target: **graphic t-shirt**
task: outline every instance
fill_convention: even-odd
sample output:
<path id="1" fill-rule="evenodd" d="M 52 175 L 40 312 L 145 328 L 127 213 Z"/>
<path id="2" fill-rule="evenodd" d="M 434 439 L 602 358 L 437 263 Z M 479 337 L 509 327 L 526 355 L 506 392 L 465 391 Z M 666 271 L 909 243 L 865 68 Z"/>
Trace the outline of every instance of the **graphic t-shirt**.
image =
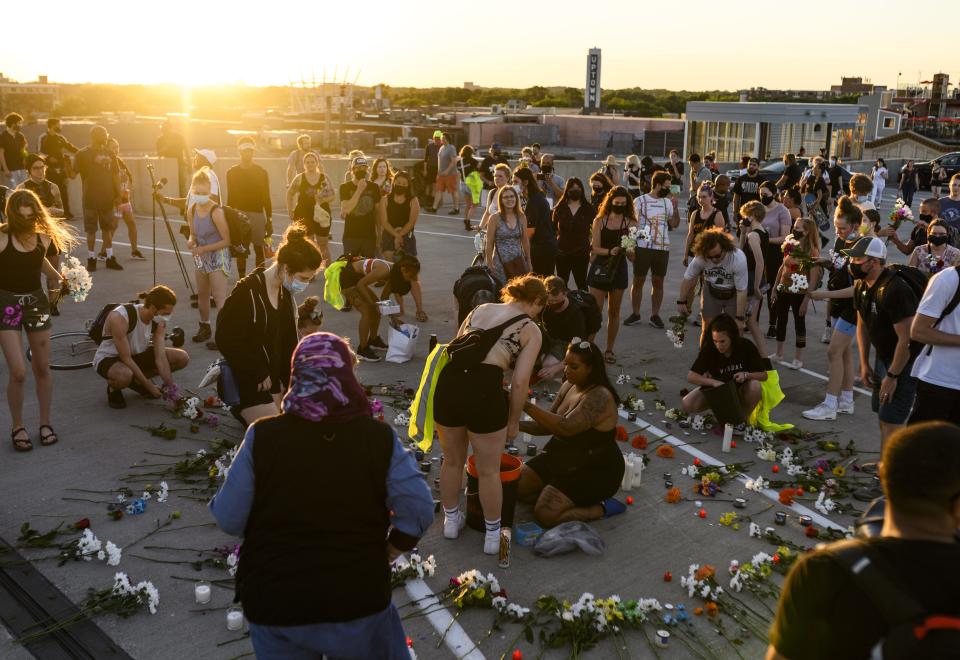
<path id="1" fill-rule="evenodd" d="M 356 207 L 346 216 L 343 239 L 376 240 L 376 235 L 375 229 L 376 225 L 377 205 L 380 199 L 380 191 L 378 186 L 368 180 Z M 357 184 L 353 180 L 340 185 L 340 195 L 341 203 L 352 198 L 357 188 Z"/>
<path id="2" fill-rule="evenodd" d="M 696 373 L 703 375 L 709 374 L 709 377 L 726 383 L 734 379 L 735 374 L 743 372 L 762 372 L 767 371 L 767 365 L 754 344 L 745 338 L 739 337 L 734 342 L 730 356 L 726 356 L 714 349 L 701 351 L 691 368 Z"/>
<path id="3" fill-rule="evenodd" d="M 939 199 L 940 205 L 939 217 L 943 219 L 948 225 L 956 231 L 960 231 L 960 200 L 954 200 L 948 197 L 943 197 Z"/>
<path id="4" fill-rule="evenodd" d="M 695 280 L 702 274 L 706 282 L 710 284 L 712 288 L 731 291 L 743 291 L 747 289 L 749 276 L 746 256 L 742 250 L 735 248 L 734 250 L 725 254 L 723 260 L 717 263 L 699 256 L 691 260 L 684 274 L 684 279 Z"/>
<path id="5" fill-rule="evenodd" d="M 668 198 L 658 198 L 647 193 L 636 199 L 634 203 L 638 224 L 641 229 L 645 228 L 649 231 L 650 239 L 638 241 L 637 248 L 648 248 L 658 250 L 669 250 L 670 242 L 668 221 L 672 217 L 674 209 L 673 204 Z"/>
<path id="6" fill-rule="evenodd" d="M 733 195 L 740 194 L 740 203 L 741 207 L 745 204 L 751 201 L 760 201 L 759 188 L 765 182 L 765 178 L 759 174 L 752 176 L 748 174 L 738 178 L 731 191 Z M 737 211 L 739 215 L 739 207 Z"/>

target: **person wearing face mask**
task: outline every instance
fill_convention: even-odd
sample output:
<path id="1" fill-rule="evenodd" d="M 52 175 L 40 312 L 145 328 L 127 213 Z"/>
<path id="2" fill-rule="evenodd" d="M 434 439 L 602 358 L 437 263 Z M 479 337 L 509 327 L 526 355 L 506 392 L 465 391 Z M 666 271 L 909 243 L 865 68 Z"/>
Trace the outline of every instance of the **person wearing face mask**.
<path id="1" fill-rule="evenodd" d="M 577 288 L 585 291 L 587 287 L 587 274 L 590 256 L 591 228 L 596 212 L 594 208 L 584 197 L 584 185 L 578 177 L 571 177 L 565 184 L 564 190 L 552 212 L 552 219 L 557 237 L 558 248 L 556 267 L 557 276 L 568 286 L 571 274 Z"/>
<path id="2" fill-rule="evenodd" d="M 11 188 L 15 188 L 25 181 L 27 177 L 27 172 L 24 162 L 24 157 L 27 152 L 27 141 L 22 132 L 23 117 L 13 111 L 5 116 L 5 129 L 0 132 L 0 174 L 6 177 Z"/>
<path id="3" fill-rule="evenodd" d="M 835 156 L 831 156 L 828 161 L 827 172 L 829 180 L 830 197 L 834 205 L 839 196 L 845 193 L 842 186 L 843 169 Z"/>
<path id="4" fill-rule="evenodd" d="M 297 343 L 297 306 L 294 296 L 303 293 L 316 276 L 324 258 L 318 246 L 309 239 L 304 225 L 291 224 L 286 230 L 277 251 L 275 260 L 268 268 L 259 267 L 239 281 L 220 308 L 216 332 L 216 344 L 228 364 L 236 382 L 240 401 L 233 412 L 248 424 L 259 418 L 278 414 L 280 400 L 287 387 L 292 354 Z"/>
<path id="5" fill-rule="evenodd" d="M 774 282 L 783 260 L 781 246 L 784 240 L 791 230 L 793 221 L 790 211 L 786 206 L 777 200 L 775 185 L 771 182 L 764 182 L 760 188 L 760 200 L 764 207 L 766 213 L 761 224 L 768 235 L 767 249 L 764 254 L 765 274 L 766 282 Z M 771 304 L 772 286 L 766 290 L 766 298 L 768 305 L 769 322 L 766 337 L 772 339 L 776 336 L 775 325 L 776 321 L 775 312 Z"/>
<path id="6" fill-rule="evenodd" d="M 631 154 L 625 159 L 624 176 L 624 181 L 626 189 L 630 192 L 631 198 L 635 199 L 645 192 L 642 172 L 642 168 L 639 157 L 635 154 Z"/>
<path id="7" fill-rule="evenodd" d="M 650 272 L 652 284 L 650 325 L 660 330 L 665 327 L 659 313 L 663 296 L 663 284 L 668 268 L 670 246 L 669 231 L 678 227 L 680 220 L 678 207 L 670 197 L 670 174 L 664 171 L 657 171 L 651 179 L 651 192 L 635 200 L 633 204 L 639 228 L 649 233 L 649 239 L 637 241 L 631 292 L 632 314 L 624 321 L 624 325 L 632 326 L 641 322 L 640 311 L 646 275 Z"/>
<path id="8" fill-rule="evenodd" d="M 734 234 L 735 227 L 731 220 L 729 209 L 731 203 L 730 186 L 730 178 L 726 175 L 718 175 L 714 181 L 714 206 L 720 211 L 723 216 L 726 228 L 729 233 Z"/>
<path id="9" fill-rule="evenodd" d="M 910 257 L 908 265 L 917 268 L 926 275 L 931 276 L 956 264 L 960 255 L 960 249 L 948 244 L 949 234 L 946 224 L 941 220 L 933 220 L 926 226 L 927 236 L 926 243 L 915 248 Z"/>
<path id="10" fill-rule="evenodd" d="M 871 177 L 873 185 L 873 190 L 871 194 L 870 200 L 878 209 L 882 204 L 882 200 L 883 194 L 889 174 L 885 162 L 882 158 L 878 158 L 874 166 L 871 171 Z"/>
<path id="11" fill-rule="evenodd" d="M 544 277 L 554 275 L 557 252 L 557 239 L 556 230 L 551 217 L 551 209 L 539 186 L 536 176 L 531 169 L 518 167 L 514 172 L 514 181 L 520 184 L 522 196 L 526 199 L 523 211 L 526 219 L 530 245 L 532 272 Z"/>
<path id="12" fill-rule="evenodd" d="M 827 291 L 808 290 L 807 295 L 811 300 L 828 300 L 828 380 L 824 402 L 802 413 L 805 418 L 820 421 L 835 421 L 838 414 L 854 414 L 853 386 L 856 373 L 853 362 L 853 340 L 857 330 L 857 318 L 853 303 L 854 281 L 848 269 L 849 258 L 841 251 L 854 245 L 860 238 L 859 230 L 862 215 L 859 209 L 847 195 L 839 199 L 834 218 L 834 225 L 837 237 L 829 256 L 818 259 L 818 264 L 827 271 Z"/>
<path id="13" fill-rule="evenodd" d="M 746 174 L 738 177 L 731 191 L 733 196 L 733 205 L 737 217 L 740 217 L 741 208 L 747 203 L 753 201 L 760 201 L 760 189 L 762 184 L 766 182 L 763 176 L 759 174 L 759 160 L 751 157 L 748 161 Z"/>
<path id="14" fill-rule="evenodd" d="M 303 223 L 312 239 L 316 242 L 324 257 L 324 263 L 328 264 L 332 262 L 329 244 L 332 217 L 330 203 L 335 196 L 328 176 L 324 171 L 318 155 L 312 151 L 306 153 L 303 158 L 303 171 L 293 177 L 286 193 L 286 204 L 291 221 Z"/>
<path id="15" fill-rule="evenodd" d="M 380 204 L 381 194 L 377 185 L 367 179 L 368 173 L 368 163 L 366 158 L 361 156 L 354 159 L 351 165 L 352 180 L 340 185 L 341 215 L 344 219 L 343 247 L 345 252 L 355 256 L 374 258 L 376 251 L 376 229 L 381 213 L 385 213 L 384 206 Z"/>
<path id="16" fill-rule="evenodd" d="M 165 335 L 171 324 L 171 316 L 177 301 L 175 293 L 167 286 L 159 285 L 138 296 L 144 303 L 118 305 L 107 317 L 103 332 L 103 340 L 98 347 L 93 362 L 96 373 L 107 381 L 107 401 L 110 408 L 121 409 L 127 406 L 122 390 L 128 387 L 148 398 L 159 398 L 162 392 L 151 379 L 159 375 L 165 387 L 174 385 L 172 373 L 187 367 L 189 356 L 184 350 L 165 346 Z"/>
<path id="17" fill-rule="evenodd" d="M 549 205 L 552 209 L 562 194 L 564 186 L 564 180 L 562 176 L 556 174 L 554 166 L 554 155 L 549 153 L 542 153 L 540 160 L 540 172 L 537 176 L 541 189 L 546 197 Z"/>
<path id="18" fill-rule="evenodd" d="M 803 367 L 802 352 L 806 345 L 806 326 L 805 317 L 809 299 L 806 295 L 808 290 L 818 288 L 820 269 L 815 264 L 818 257 L 821 243 L 817 226 L 810 218 L 801 218 L 796 221 L 792 232 L 784 244 L 784 259 L 775 280 L 775 291 L 772 298 L 776 311 L 776 336 L 777 342 L 776 359 L 789 369 L 798 370 Z M 795 357 L 791 362 L 784 361 L 784 347 L 788 318 L 791 311 L 795 322 Z M 804 288 L 794 284 L 793 279 L 797 275 L 806 276 L 809 285 Z M 799 250 L 813 262 L 793 256 L 793 249 Z"/>
<path id="19" fill-rule="evenodd" d="M 191 339 L 195 342 L 207 342 L 213 335 L 210 323 L 211 297 L 218 308 L 222 308 L 227 292 L 227 283 L 231 268 L 231 254 L 229 248 L 229 230 L 224 212 L 214 201 L 210 192 L 211 185 L 207 167 L 194 173 L 188 198 L 192 203 L 187 209 L 187 225 L 189 232 L 187 244 L 194 258 L 200 322 L 197 334 Z M 208 348 L 216 350 L 215 342 L 208 342 Z"/>
<path id="20" fill-rule="evenodd" d="M 590 191 L 590 203 L 594 208 L 598 208 L 608 193 L 614 186 L 613 182 L 604 174 L 600 172 L 595 172 L 589 177 Z"/>
<path id="21" fill-rule="evenodd" d="M 741 226 L 739 246 L 747 258 L 748 278 L 748 292 L 747 325 L 757 347 L 761 354 L 767 355 L 766 342 L 759 326 L 759 316 L 764 294 L 769 286 L 765 273 L 764 254 L 769 250 L 769 237 L 761 222 L 766 214 L 763 205 L 757 201 L 752 201 L 741 207 Z"/>
<path id="22" fill-rule="evenodd" d="M 38 153 L 46 157 L 47 171 L 47 178 L 59 188 L 63 204 L 64 217 L 69 220 L 73 217 L 70 207 L 69 199 L 68 180 L 72 178 L 73 170 L 69 154 L 75 154 L 80 150 L 62 135 L 62 124 L 60 118 L 50 117 L 47 121 L 47 131 L 38 138 Z"/>
<path id="23" fill-rule="evenodd" d="M 563 281 L 557 276 L 551 276 L 544 280 L 548 295 L 542 318 L 542 328 L 545 332 L 544 341 L 544 356 L 542 366 L 537 375 L 540 380 L 552 379 L 562 375 L 564 358 L 569 343 L 576 337 L 582 337 L 591 342 L 602 324 L 602 318 L 595 299 L 583 290 L 569 291 Z"/>
<path id="24" fill-rule="evenodd" d="M 402 170 L 394 175 L 391 191 L 384 202 L 386 206 L 386 213 L 381 215 L 382 236 L 381 241 L 381 252 L 386 260 L 391 261 L 397 252 L 402 252 L 408 255 L 417 256 L 416 238 L 414 232 L 420 211 L 419 201 L 412 194 L 410 190 L 410 176 Z"/>
<path id="25" fill-rule="evenodd" d="M 864 174 L 856 174 L 851 177 L 849 184 L 850 195 L 863 215 L 864 220 L 862 224 L 871 227 L 872 231 L 877 231 L 882 220 L 880 215 L 871 198 L 873 196 L 874 184 L 870 177 Z M 860 233 L 864 233 L 863 228 Z"/>
<path id="26" fill-rule="evenodd" d="M 714 205 L 714 192 L 712 183 L 706 182 L 701 184 L 696 197 L 697 203 L 690 215 L 688 225 L 688 230 L 685 247 L 685 256 L 683 260 L 683 265 L 688 266 L 690 260 L 693 256 L 692 247 L 698 235 L 707 229 L 715 227 L 725 229 L 724 217 Z"/>
<path id="27" fill-rule="evenodd" d="M 107 130 L 101 126 L 93 126 L 90 132 L 91 144 L 78 152 L 76 158 L 76 168 L 82 180 L 84 219 L 84 229 L 86 234 L 88 251 L 87 270 L 91 272 L 95 271 L 97 266 L 96 235 L 98 228 L 101 232 L 103 246 L 107 256 L 106 268 L 116 270 L 124 270 L 113 255 L 112 238 L 117 225 L 114 209 L 121 199 L 119 165 L 116 158 L 107 147 L 108 135 Z"/>
<path id="28" fill-rule="evenodd" d="M 253 137 L 245 136 L 238 139 L 239 164 L 232 166 L 227 172 L 227 201 L 228 205 L 246 214 L 250 223 L 250 234 L 257 268 L 263 267 L 265 260 L 265 238 L 272 235 L 272 206 L 269 183 L 269 177 L 267 171 L 253 161 L 256 143 Z M 243 278 L 246 273 L 246 256 L 237 256 L 238 277 Z"/>
<path id="29" fill-rule="evenodd" d="M 872 408 L 878 413 L 882 444 L 894 431 L 906 424 L 914 402 L 917 383 L 910 370 L 922 346 L 919 342 L 911 341 L 910 328 L 918 307 L 921 293 L 896 267 L 885 268 L 887 253 L 883 240 L 873 237 L 862 237 L 851 247 L 841 252 L 851 259 L 848 268 L 855 281 L 853 302 L 858 315 L 857 328 L 861 380 L 865 386 L 873 387 Z M 875 359 L 872 365 L 870 358 L 871 346 L 875 351 Z"/>
<path id="30" fill-rule="evenodd" d="M 715 317 L 732 312 L 741 332 L 746 330 L 746 314 L 749 276 L 746 256 L 735 244 L 729 234 L 718 228 L 704 230 L 697 238 L 693 247 L 694 257 L 685 271 L 677 303 L 678 312 L 687 317 L 691 312 L 688 302 L 690 292 L 702 275 L 703 283 L 701 291 L 701 346 L 708 338 L 707 328 Z"/>
<path id="31" fill-rule="evenodd" d="M 934 198 L 930 198 L 922 201 L 911 231 L 910 237 L 907 242 L 902 241 L 892 225 L 879 230 L 876 234 L 882 238 L 886 238 L 895 245 L 900 252 L 906 255 L 911 255 L 917 247 L 927 243 L 927 228 L 929 224 L 939 217 L 940 201 Z"/>
<path id="32" fill-rule="evenodd" d="M 323 313 L 321 305 L 321 299 L 317 296 L 309 296 L 298 306 L 297 313 L 297 328 L 298 338 L 302 339 L 308 335 L 322 331 L 323 319 Z"/>

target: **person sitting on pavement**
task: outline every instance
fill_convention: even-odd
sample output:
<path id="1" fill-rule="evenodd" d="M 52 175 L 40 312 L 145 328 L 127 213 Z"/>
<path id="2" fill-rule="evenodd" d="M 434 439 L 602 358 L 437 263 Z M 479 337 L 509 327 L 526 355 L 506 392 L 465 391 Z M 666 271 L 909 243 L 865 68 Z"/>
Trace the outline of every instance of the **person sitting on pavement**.
<path id="1" fill-rule="evenodd" d="M 596 322 L 603 322 L 593 297 L 581 291 L 570 292 L 562 279 L 556 276 L 550 276 L 543 281 L 548 295 L 542 317 L 543 327 L 546 332 L 544 347 L 546 353 L 537 376 L 540 381 L 556 378 L 564 372 L 564 358 L 567 352 L 567 347 L 574 337 L 582 337 L 592 342 L 599 327 Z M 591 305 L 594 313 L 590 314 L 586 305 Z"/>
<path id="2" fill-rule="evenodd" d="M 762 393 L 760 383 L 768 379 L 769 359 L 762 357 L 754 344 L 741 336 L 739 323 L 727 314 L 720 314 L 714 318 L 706 328 L 707 341 L 702 344 L 698 355 L 687 376 L 687 380 L 697 387 L 682 399 L 682 409 L 689 414 L 698 413 L 710 407 L 702 389 L 723 386 L 732 381 L 736 385 L 744 418 L 748 418 L 760 402 Z"/>
<path id="3" fill-rule="evenodd" d="M 521 422 L 520 430 L 533 435 L 552 435 L 541 454 L 527 461 L 522 470 L 518 487 L 518 498 L 522 501 L 534 503 L 534 517 L 542 527 L 552 527 L 568 521 L 593 521 L 625 511 L 625 505 L 612 497 L 620 488 L 625 468 L 623 456 L 616 442 L 619 398 L 608 377 L 602 352 L 595 344 L 575 337 L 568 347 L 564 360 L 564 382 L 549 412 L 530 402 L 524 404 L 524 410 L 533 420 Z"/>
<path id="4" fill-rule="evenodd" d="M 320 306 L 320 298 L 316 296 L 310 296 L 299 305 L 297 313 L 297 331 L 300 339 L 310 334 L 321 331 L 323 320 L 323 312 Z"/>
<path id="5" fill-rule="evenodd" d="M 930 422 L 908 426 L 892 434 L 884 444 L 879 473 L 887 503 L 880 536 L 857 541 L 859 548 L 859 578 L 839 556 L 853 544 L 848 540 L 803 554 L 791 569 L 782 588 L 776 618 L 770 630 L 766 660 L 881 657 L 876 646 L 893 632 L 884 614 L 897 606 L 896 590 L 915 600 L 921 611 L 916 628 L 932 632 L 928 641 L 934 643 L 939 632 L 929 617 L 958 617 L 960 612 L 956 594 L 960 588 L 960 574 L 952 570 L 937 570 L 932 567 L 953 567 L 960 561 L 960 544 L 956 533 L 960 526 L 960 427 L 944 422 Z M 893 601 L 883 603 L 861 586 L 861 580 L 876 583 L 876 577 L 889 579 L 894 588 Z M 884 647 L 882 657 L 956 658 L 956 645 L 952 653 L 903 655 Z"/>
<path id="6" fill-rule="evenodd" d="M 103 332 L 103 339 L 96 352 L 93 363 L 96 373 L 107 380 L 107 401 L 110 408 L 121 409 L 127 406 L 122 390 L 128 387 L 147 398 L 159 398 L 162 392 L 151 379 L 159 374 L 165 387 L 173 385 L 173 373 L 186 367 L 190 358 L 185 350 L 165 346 L 165 336 L 177 298 L 174 292 L 166 286 L 158 285 L 146 292 L 138 294 L 143 303 L 119 305 L 108 315 Z M 137 316 L 131 321 L 129 312 L 135 312 Z"/>
<path id="7" fill-rule="evenodd" d="M 410 658 L 406 638 L 397 608 L 391 603 L 390 562 L 414 548 L 433 522 L 434 506 L 429 490 L 412 456 L 389 424 L 373 419 L 371 405 L 354 371 L 355 358 L 345 340 L 328 332 L 308 335 L 297 345 L 286 378 L 291 385 L 282 402 L 282 413 L 258 420 L 248 428 L 229 472 L 209 507 L 222 531 L 244 539 L 236 574 L 236 595 L 250 624 L 250 640 L 259 658 Z"/>

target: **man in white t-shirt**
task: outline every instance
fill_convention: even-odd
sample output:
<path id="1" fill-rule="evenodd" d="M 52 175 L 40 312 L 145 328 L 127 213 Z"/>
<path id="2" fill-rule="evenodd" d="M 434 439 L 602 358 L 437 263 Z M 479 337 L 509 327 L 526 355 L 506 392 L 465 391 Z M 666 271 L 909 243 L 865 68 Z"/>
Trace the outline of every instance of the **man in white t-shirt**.
<path id="1" fill-rule="evenodd" d="M 680 221 L 678 207 L 670 198 L 671 177 L 669 172 L 659 171 L 653 174 L 651 182 L 651 192 L 643 195 L 634 200 L 634 205 L 639 228 L 649 232 L 650 239 L 638 241 L 634 263 L 634 274 L 631 290 L 632 314 L 626 318 L 623 325 L 630 326 L 638 324 L 641 320 L 640 311 L 645 280 L 648 272 L 652 272 L 651 315 L 649 322 L 651 326 L 662 330 L 665 326 L 659 314 L 663 296 L 663 285 L 668 266 L 670 245 L 669 230 L 677 228 Z"/>
<path id="2" fill-rule="evenodd" d="M 911 374 L 918 379 L 916 399 L 909 423 L 914 424 L 922 421 L 943 420 L 960 425 L 960 329 L 960 275 L 956 266 L 943 270 L 932 277 L 922 298 L 911 326 L 911 339 L 928 344 L 916 358 Z"/>

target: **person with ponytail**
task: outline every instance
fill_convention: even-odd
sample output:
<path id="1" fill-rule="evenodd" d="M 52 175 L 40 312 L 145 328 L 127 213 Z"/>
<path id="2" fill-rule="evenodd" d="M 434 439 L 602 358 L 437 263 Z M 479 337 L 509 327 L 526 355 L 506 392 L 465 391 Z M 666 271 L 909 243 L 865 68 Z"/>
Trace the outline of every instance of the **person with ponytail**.
<path id="1" fill-rule="evenodd" d="M 0 344 L 8 369 L 7 397 L 12 425 L 11 440 L 16 451 L 30 451 L 33 447 L 30 436 L 23 424 L 22 412 L 26 374 L 25 354 L 21 332 L 25 331 L 32 354 L 31 363 L 39 406 L 39 439 L 42 446 L 57 443 L 57 436 L 50 424 L 52 385 L 49 366 L 51 320 L 50 299 L 42 287 L 41 273 L 46 275 L 48 286 L 61 280 L 60 276 L 45 258 L 51 245 L 59 252 L 68 251 L 75 241 L 69 225 L 59 223 L 50 216 L 35 193 L 29 190 L 16 190 L 7 198 L 4 215 L 6 222 L 0 226 Z M 59 286 L 52 286 L 51 293 L 59 290 Z"/>
<path id="2" fill-rule="evenodd" d="M 234 375 L 240 395 L 240 402 L 235 412 L 248 424 L 261 417 L 276 414 L 288 381 L 290 360 L 297 342 L 297 306 L 293 295 L 304 292 L 320 270 L 323 256 L 318 246 L 307 237 L 307 230 L 302 224 L 294 223 L 287 228 L 273 264 L 268 267 L 259 267 L 238 282 L 224 303 L 218 316 L 216 343 Z"/>

